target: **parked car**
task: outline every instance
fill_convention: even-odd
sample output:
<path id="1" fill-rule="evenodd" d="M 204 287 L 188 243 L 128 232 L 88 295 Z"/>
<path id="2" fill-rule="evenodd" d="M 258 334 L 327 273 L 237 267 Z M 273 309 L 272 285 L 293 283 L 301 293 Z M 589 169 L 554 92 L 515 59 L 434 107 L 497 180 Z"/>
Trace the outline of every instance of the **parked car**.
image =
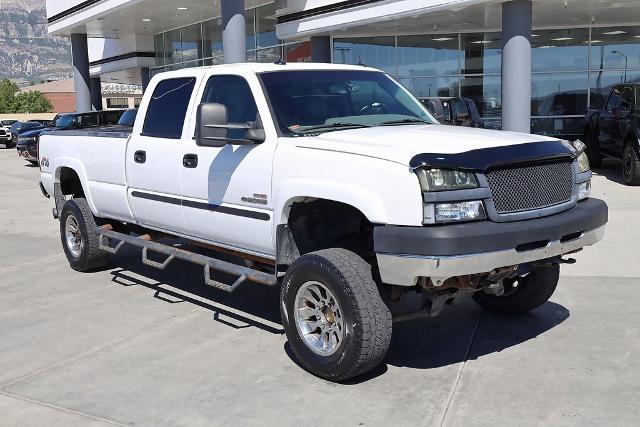
<path id="1" fill-rule="evenodd" d="M 575 116 L 577 112 L 581 115 L 586 105 L 588 97 L 586 93 L 557 93 L 535 101 L 536 106 L 531 115 L 540 117 L 532 120 L 531 133 L 559 138 L 563 139 L 574 140 L 578 139 L 582 136 L 584 127 L 584 117 L 556 117 L 559 116 Z"/>
<path id="2" fill-rule="evenodd" d="M 480 128 L 484 127 L 484 122 L 480 114 L 474 101 L 468 98 L 446 97 L 428 97 L 424 98 L 419 98 L 420 100 L 441 124 Z"/>
<path id="3" fill-rule="evenodd" d="M 38 164 L 38 151 L 39 139 L 42 133 L 63 130 L 76 130 L 93 128 L 97 128 L 101 126 L 116 125 L 123 114 L 125 110 L 109 110 L 107 111 L 80 113 L 68 113 L 57 115 L 53 121 L 55 124 L 51 127 L 40 127 L 36 129 L 24 132 L 20 136 L 16 145 L 18 156 L 34 164 Z"/>
<path id="4" fill-rule="evenodd" d="M 444 306 L 467 294 L 486 310 L 517 315 L 527 313 L 548 301 L 558 284 L 560 264 L 575 261 L 563 257 L 602 240 L 609 210 L 604 202 L 590 197 L 591 174 L 583 145 L 535 135 L 438 125 L 423 105 L 387 74 L 371 68 L 331 64 L 285 64 L 280 61 L 275 64 L 239 64 L 165 72 L 153 77 L 131 133 L 60 131 L 43 134 L 40 142 L 41 190 L 54 201 L 53 216 L 59 219 L 62 246 L 72 269 L 88 272 L 107 265 L 109 254 L 117 253 L 124 244 L 142 248 L 142 263 L 162 270 L 176 258 L 202 266 L 206 285 L 230 293 L 246 281 L 280 287 L 280 307 L 283 326 L 294 355 L 309 372 L 329 380 L 343 381 L 371 370 L 383 361 L 390 344 L 393 320 L 439 315 Z M 197 245 L 237 255 L 252 263 L 231 263 L 190 249 Z M 419 312 L 401 312 L 400 299 L 410 294 L 423 299 Z M 225 284 L 210 277 L 212 269 L 237 277 Z M 179 248 L 167 240 L 155 241 L 157 234 L 182 238 Z"/>
<path id="5" fill-rule="evenodd" d="M 11 133 L 11 126 L 18 121 L 16 120 L 2 120 L 0 123 L 0 143 L 4 144 L 6 148 L 13 148 Z"/>
<path id="6" fill-rule="evenodd" d="M 13 124 L 10 129 L 11 137 L 11 148 L 16 147 L 20 135 L 27 131 L 39 129 L 43 129 L 46 127 L 41 124 L 36 122 L 20 122 L 18 121 Z"/>
<path id="7" fill-rule="evenodd" d="M 622 161 L 622 173 L 625 185 L 640 185 L 640 84 L 622 84 L 613 87 L 606 102 L 600 110 L 589 110 L 586 116 L 586 121 L 583 134 L 590 162 L 593 167 L 599 167 L 604 156 Z"/>

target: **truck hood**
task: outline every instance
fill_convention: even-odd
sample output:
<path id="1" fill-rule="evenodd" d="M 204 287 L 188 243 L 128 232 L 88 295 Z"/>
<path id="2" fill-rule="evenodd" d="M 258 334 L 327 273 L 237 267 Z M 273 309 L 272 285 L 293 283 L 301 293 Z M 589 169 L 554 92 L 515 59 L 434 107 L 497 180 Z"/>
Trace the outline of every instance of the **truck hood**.
<path id="1" fill-rule="evenodd" d="M 558 141 L 557 139 L 535 135 L 501 131 L 439 125 L 399 125 L 401 126 L 377 127 L 327 132 L 317 136 L 302 137 L 296 138 L 296 146 L 302 148 L 332 151 L 377 158 L 403 164 L 408 166 L 412 158 L 419 154 L 427 153 L 438 154 L 457 154 L 479 149 L 517 145 L 536 142 Z"/>

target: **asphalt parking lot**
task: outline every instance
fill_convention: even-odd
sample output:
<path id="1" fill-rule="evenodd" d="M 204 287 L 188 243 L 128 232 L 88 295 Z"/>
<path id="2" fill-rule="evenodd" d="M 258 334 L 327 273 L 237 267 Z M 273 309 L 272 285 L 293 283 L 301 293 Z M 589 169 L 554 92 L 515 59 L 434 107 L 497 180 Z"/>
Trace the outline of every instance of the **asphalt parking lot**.
<path id="1" fill-rule="evenodd" d="M 622 186 L 617 163 L 608 164 L 594 179 L 594 196 L 606 199 L 610 207 L 610 223 L 605 241 L 577 255 L 577 265 L 563 266 L 560 286 L 550 302 L 524 318 L 512 319 L 483 313 L 472 301 L 464 301 L 446 309 L 441 317 L 395 324 L 391 349 L 384 365 L 366 377 L 344 385 L 325 382 L 301 370 L 291 356 L 279 321 L 277 289 L 246 285 L 230 296 L 205 288 L 199 268 L 176 262 L 164 273 L 141 266 L 135 249 L 114 257 L 110 270 L 87 275 L 70 270 L 59 243 L 58 223 L 51 218 L 51 203 L 43 198 L 37 186 L 39 170 L 18 159 L 14 150 L 0 150 L 0 422 L 4 426 L 44 425 L 48 426 L 123 425 L 341 426 L 542 425 L 637 425 L 640 381 L 640 189 Z"/>

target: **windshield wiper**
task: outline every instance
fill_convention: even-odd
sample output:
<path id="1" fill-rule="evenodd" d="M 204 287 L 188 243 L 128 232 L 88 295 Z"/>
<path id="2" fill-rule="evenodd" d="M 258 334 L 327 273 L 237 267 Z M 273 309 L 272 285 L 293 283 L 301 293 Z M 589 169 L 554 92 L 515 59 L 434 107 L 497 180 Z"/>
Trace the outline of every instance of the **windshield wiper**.
<path id="1" fill-rule="evenodd" d="M 340 122 L 331 123 L 327 124 L 313 126 L 302 129 L 300 133 L 305 133 L 311 131 L 326 129 L 331 130 L 337 130 L 347 128 L 367 128 L 372 126 L 359 123 Z"/>
<path id="2" fill-rule="evenodd" d="M 387 126 L 401 124 L 434 124 L 430 122 L 422 119 L 414 118 L 404 118 L 406 119 L 387 121 L 383 122 L 378 125 L 381 126 Z"/>

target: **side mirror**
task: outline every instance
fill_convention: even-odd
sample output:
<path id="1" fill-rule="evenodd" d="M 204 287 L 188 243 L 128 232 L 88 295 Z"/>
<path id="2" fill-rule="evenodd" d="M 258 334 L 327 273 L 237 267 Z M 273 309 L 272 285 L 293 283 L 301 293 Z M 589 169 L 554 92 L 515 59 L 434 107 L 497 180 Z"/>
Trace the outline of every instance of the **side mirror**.
<path id="1" fill-rule="evenodd" d="M 203 103 L 198 106 L 196 121 L 196 143 L 201 146 L 218 147 L 223 147 L 228 144 L 228 118 L 227 109 L 225 105 L 213 103 Z"/>
<path id="2" fill-rule="evenodd" d="M 228 117 L 226 105 L 214 103 L 203 103 L 198 106 L 196 121 L 196 141 L 198 145 L 214 147 L 223 147 L 228 144 L 233 145 L 248 145 L 265 142 L 266 137 L 265 131 L 259 125 L 254 122 L 240 123 L 228 123 Z M 244 138 L 230 137 L 229 132 L 231 129 L 235 133 L 243 133 L 235 131 L 245 131 Z"/>

